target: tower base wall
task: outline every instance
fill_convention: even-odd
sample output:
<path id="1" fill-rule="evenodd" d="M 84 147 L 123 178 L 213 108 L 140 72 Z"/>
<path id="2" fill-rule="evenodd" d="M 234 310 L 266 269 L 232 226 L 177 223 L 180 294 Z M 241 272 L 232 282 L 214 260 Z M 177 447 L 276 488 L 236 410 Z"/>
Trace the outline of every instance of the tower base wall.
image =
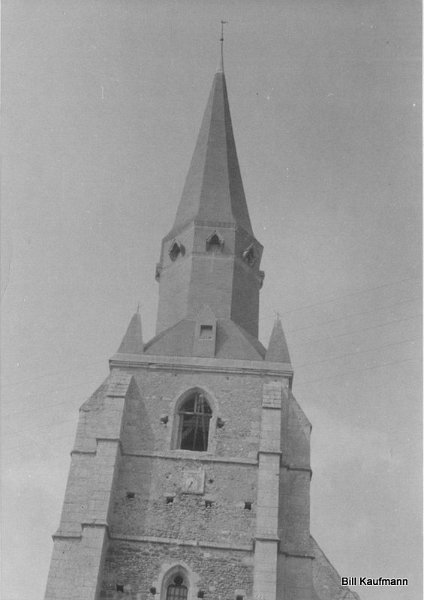
<path id="1" fill-rule="evenodd" d="M 167 573 L 178 565 L 188 573 L 189 587 L 189 598 L 195 600 L 199 592 L 205 592 L 205 598 L 234 598 L 238 595 L 251 598 L 253 582 L 253 554 L 246 549 L 226 548 L 200 545 L 196 541 L 181 543 L 160 542 L 159 538 L 154 542 L 146 542 L 134 540 L 112 540 L 107 553 L 103 575 L 100 597 L 111 600 L 117 599 L 116 589 L 122 589 L 133 600 L 150 596 L 158 598 Z M 155 595 L 149 590 L 156 589 Z"/>

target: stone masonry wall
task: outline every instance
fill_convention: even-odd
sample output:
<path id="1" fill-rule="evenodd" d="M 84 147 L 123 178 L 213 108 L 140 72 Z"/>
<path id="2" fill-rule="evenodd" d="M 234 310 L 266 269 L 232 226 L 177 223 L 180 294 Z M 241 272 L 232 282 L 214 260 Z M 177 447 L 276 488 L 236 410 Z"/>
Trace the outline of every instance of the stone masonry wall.
<path id="1" fill-rule="evenodd" d="M 111 520 L 111 530 L 113 534 L 139 535 L 214 542 L 224 542 L 236 544 L 251 544 L 254 533 L 254 522 L 256 515 L 256 482 L 257 474 L 255 466 L 214 463 L 207 463 L 203 465 L 205 476 L 205 493 L 201 495 L 184 493 L 183 480 L 185 472 L 193 468 L 192 461 L 141 457 L 132 457 L 124 456 L 122 462 L 121 471 L 114 499 Z M 251 502 L 251 509 L 245 509 L 245 502 Z M 212 502 L 211 507 L 206 507 L 205 502 Z"/>
<path id="2" fill-rule="evenodd" d="M 113 598 L 127 597 L 136 600 L 149 598 L 149 588 L 159 586 L 164 566 L 183 564 L 196 576 L 196 586 L 207 593 L 208 600 L 234 600 L 236 594 L 251 598 L 253 593 L 254 564 L 258 506 L 258 454 L 261 448 L 267 450 L 270 442 L 268 425 L 262 423 L 264 390 L 278 386 L 275 377 L 250 373 L 229 373 L 172 368 L 163 369 L 154 364 L 134 368 L 112 368 L 112 381 L 133 381 L 126 394 L 125 410 L 120 437 L 121 457 L 113 491 L 108 519 L 109 539 L 100 597 Z M 309 425 L 293 398 L 284 391 L 281 404 L 281 434 L 270 449 L 277 459 L 276 472 L 281 479 L 276 489 L 281 550 L 287 557 L 279 556 L 278 563 L 284 570 L 284 580 L 294 582 L 284 586 L 284 600 L 288 600 L 305 578 L 304 570 L 310 568 L 309 560 L 290 555 L 309 550 Z M 204 453 L 175 448 L 179 401 L 191 390 L 203 390 L 212 408 L 208 449 Z M 99 443 L 98 430 L 108 430 L 110 417 L 123 401 L 110 388 L 105 397 L 103 387 L 83 407 L 77 445 L 76 461 L 84 459 L 87 466 L 93 459 L 92 448 Z M 200 488 L 193 491 L 186 488 L 192 472 L 200 473 Z M 281 588 L 282 580 L 279 572 L 277 587 Z M 270 543 L 261 539 L 256 545 Z M 278 464 L 281 447 L 281 470 Z"/>
<path id="3" fill-rule="evenodd" d="M 149 597 L 149 591 L 164 564 L 187 564 L 198 577 L 199 589 L 208 590 L 208 598 L 235 598 L 236 589 L 251 596 L 253 579 L 253 542 L 256 516 L 257 456 L 259 445 L 260 417 L 263 378 L 258 376 L 202 372 L 170 371 L 140 368 L 128 370 L 134 377 L 139 392 L 128 398 L 122 437 L 122 459 L 110 516 L 110 542 L 104 571 L 103 598 L 119 598 L 116 586 L 125 586 L 126 594 L 135 599 Z M 173 449 L 174 431 L 177 425 L 176 408 L 179 398 L 190 389 L 205 390 L 213 412 L 210 427 L 209 445 L 207 453 Z M 203 494 L 187 493 L 184 487 L 185 474 L 193 470 L 202 470 L 204 478 Z M 218 416 L 224 424 L 217 428 Z"/>
<path id="4" fill-rule="evenodd" d="M 164 544 L 127 542 L 114 540 L 111 544 L 106 558 L 103 582 L 100 598 L 116 599 L 121 597 L 144 600 L 152 596 L 149 591 L 152 586 L 156 587 L 161 584 L 159 576 L 163 564 L 186 564 L 196 576 L 196 589 L 190 590 L 193 598 L 197 598 L 197 591 L 204 591 L 207 598 L 211 599 L 234 600 L 237 589 L 250 597 L 252 593 L 253 575 L 252 558 L 250 553 L 241 551 L 235 551 Z M 124 595 L 116 592 L 117 584 L 122 585 L 128 593 Z"/>
<path id="5" fill-rule="evenodd" d="M 188 390 L 198 388 L 204 390 L 211 404 L 213 415 L 210 425 L 210 448 L 200 455 L 208 456 L 256 459 L 259 444 L 260 408 L 263 379 L 258 376 L 203 372 L 199 373 L 193 372 L 140 369 L 128 371 L 134 375 L 142 401 L 129 401 L 122 439 L 124 453 L 128 454 L 148 452 L 169 452 L 172 448 L 172 434 L 176 424 L 175 413 L 177 400 Z M 217 416 L 225 423 L 221 429 L 216 426 Z M 180 451 L 182 457 L 197 454 L 187 451 Z M 166 423 L 160 422 L 163 416 L 169 417 Z"/>
<path id="6" fill-rule="evenodd" d="M 140 370 L 133 374 L 140 394 L 128 398 L 122 438 L 123 455 L 111 513 L 110 530 L 114 534 L 163 537 L 215 542 L 231 542 L 235 544 L 251 544 L 256 513 L 257 459 L 262 381 L 261 377 L 202 373 Z M 208 452 L 195 452 L 173 449 L 173 430 L 176 426 L 175 407 L 180 395 L 193 388 L 203 389 L 207 393 L 213 412 L 211 422 Z M 200 468 L 204 474 L 203 494 L 187 494 L 184 489 L 184 479 L 188 471 Z M 216 422 L 218 416 L 225 424 L 219 429 Z M 164 414 L 168 419 L 167 423 L 160 422 Z M 250 503 L 250 508 L 245 508 L 245 502 Z"/>

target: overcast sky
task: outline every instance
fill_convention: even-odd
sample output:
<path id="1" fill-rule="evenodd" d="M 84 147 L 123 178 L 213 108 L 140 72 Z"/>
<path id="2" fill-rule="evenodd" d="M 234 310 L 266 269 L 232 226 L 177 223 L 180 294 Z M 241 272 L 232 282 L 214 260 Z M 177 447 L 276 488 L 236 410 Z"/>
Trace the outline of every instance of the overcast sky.
<path id="1" fill-rule="evenodd" d="M 276 310 L 281 314 L 295 371 L 294 394 L 312 423 L 312 533 L 342 576 L 408 577 L 409 588 L 356 588 L 363 600 L 421 600 L 421 298 L 421 171 L 420 2 L 411 0 L 148 1 L 138 0 L 3 0 L 3 135 L 6 149 L 3 164 L 3 468 L 3 600 L 37 600 L 43 597 L 52 547 L 51 535 L 58 527 L 79 407 L 108 374 L 108 358 L 117 350 L 128 323 L 140 301 L 145 340 L 154 335 L 158 288 L 153 276 L 162 238 L 172 225 L 218 59 L 220 19 L 226 19 L 225 66 L 236 144 L 254 232 L 265 248 L 262 267 L 267 272 L 261 296 L 260 340 L 267 345 Z"/>

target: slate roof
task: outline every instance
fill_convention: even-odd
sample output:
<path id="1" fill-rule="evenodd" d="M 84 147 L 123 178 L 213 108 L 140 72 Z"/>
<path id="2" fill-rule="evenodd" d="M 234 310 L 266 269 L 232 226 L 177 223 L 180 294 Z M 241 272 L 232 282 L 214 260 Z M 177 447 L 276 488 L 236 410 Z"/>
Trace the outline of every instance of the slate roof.
<path id="1" fill-rule="evenodd" d="M 278 317 L 274 324 L 267 352 L 266 353 L 266 360 L 273 362 L 280 362 L 291 363 L 290 357 L 286 340 L 285 336 L 280 319 Z"/>
<path id="2" fill-rule="evenodd" d="M 231 120 L 225 76 L 220 69 L 215 75 L 188 173 L 173 228 L 167 237 L 173 236 L 188 223 L 194 220 L 206 222 L 218 222 L 237 224 L 253 236 L 237 155 Z"/>
<path id="3" fill-rule="evenodd" d="M 257 361 L 264 359 L 266 351 L 262 344 L 253 336 L 229 319 L 217 319 L 217 333 L 215 358 L 237 359 Z M 194 339 L 196 324 L 196 320 L 183 319 L 172 327 L 162 332 L 145 345 L 145 354 L 151 355 L 174 356 L 184 356 L 189 357 L 193 356 Z"/>

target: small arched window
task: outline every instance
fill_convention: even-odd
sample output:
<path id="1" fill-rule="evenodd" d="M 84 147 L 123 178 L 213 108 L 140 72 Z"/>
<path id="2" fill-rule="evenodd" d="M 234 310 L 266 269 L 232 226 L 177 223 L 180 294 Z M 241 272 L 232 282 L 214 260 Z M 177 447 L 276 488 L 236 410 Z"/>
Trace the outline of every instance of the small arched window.
<path id="1" fill-rule="evenodd" d="M 185 579 L 181 574 L 177 574 L 172 580 L 172 581 L 167 587 L 166 600 L 186 600 L 188 593 L 188 588 L 185 583 Z"/>
<path id="2" fill-rule="evenodd" d="M 184 256 L 185 252 L 185 248 L 182 243 L 181 243 L 176 240 L 174 240 L 171 245 L 169 251 L 169 255 L 171 260 L 174 261 L 178 258 L 179 255 Z"/>
<path id="3" fill-rule="evenodd" d="M 242 256 L 244 260 L 248 265 L 252 267 L 255 263 L 257 258 L 255 250 L 253 244 L 251 244 L 242 254 Z"/>
<path id="4" fill-rule="evenodd" d="M 222 251 L 224 244 L 224 239 L 215 231 L 206 241 L 206 248 L 209 253 L 211 251 L 214 252 Z"/>
<path id="5" fill-rule="evenodd" d="M 177 447 L 182 449 L 196 451 L 206 451 L 208 447 L 209 426 L 212 415 L 212 411 L 204 395 L 201 391 L 196 391 L 187 398 L 181 405 L 178 412 L 179 420 L 178 444 Z"/>

